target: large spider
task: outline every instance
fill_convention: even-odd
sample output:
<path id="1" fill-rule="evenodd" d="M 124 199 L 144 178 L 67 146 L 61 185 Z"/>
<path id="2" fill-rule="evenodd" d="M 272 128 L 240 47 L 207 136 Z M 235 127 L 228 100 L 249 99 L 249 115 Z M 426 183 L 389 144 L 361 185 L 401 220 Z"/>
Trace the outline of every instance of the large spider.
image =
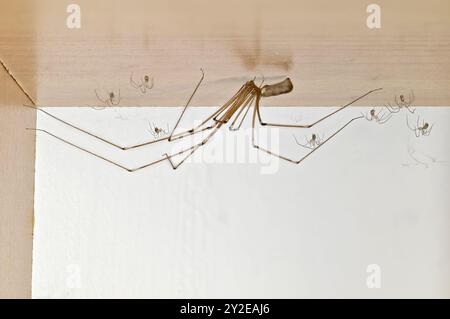
<path id="1" fill-rule="evenodd" d="M 203 69 L 201 78 L 185 105 L 169 136 L 130 146 L 122 146 L 63 120 L 40 108 L 32 107 L 75 129 L 94 138 L 124 151 L 160 142 L 170 142 L 202 132 L 209 131 L 201 141 L 191 146 L 171 154 L 164 153 L 163 157 L 138 167 L 130 168 L 82 147 L 60 137 L 44 129 L 35 128 L 32 129 L 50 135 L 58 140 L 129 172 L 134 172 L 167 160 L 175 170 L 182 164 L 195 152 L 210 141 L 220 128 L 234 117 L 232 124 L 240 117 L 242 122 L 248 113 L 248 109 L 253 106 L 252 127 L 252 146 L 256 149 L 294 164 L 300 164 L 314 152 L 323 146 L 351 123 L 365 117 L 359 116 L 350 119 L 316 147 L 306 154 L 297 159 L 293 159 L 281 154 L 275 153 L 258 145 L 255 132 L 257 122 L 261 126 L 285 128 L 297 128 L 301 129 L 313 127 L 372 93 L 381 89 L 372 90 L 367 92 L 341 107 L 310 123 L 300 124 L 290 124 L 266 122 L 262 119 L 260 107 L 261 98 L 275 96 L 292 92 L 293 84 L 289 78 L 272 85 L 257 86 L 253 80 L 248 81 L 227 101 L 198 125 L 190 129 L 176 133 L 177 128 L 191 101 L 203 80 L 204 76 Z M 178 163 L 174 163 L 174 157 L 184 156 Z"/>

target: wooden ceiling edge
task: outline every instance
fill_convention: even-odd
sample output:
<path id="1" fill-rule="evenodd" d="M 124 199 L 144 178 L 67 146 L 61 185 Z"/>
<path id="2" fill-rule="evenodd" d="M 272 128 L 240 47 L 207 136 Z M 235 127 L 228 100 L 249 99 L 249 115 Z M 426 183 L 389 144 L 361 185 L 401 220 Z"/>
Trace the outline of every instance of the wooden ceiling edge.
<path id="1" fill-rule="evenodd" d="M 36 99 L 35 99 L 32 97 L 31 96 L 21 83 L 23 83 L 21 81 L 17 79 L 17 78 L 11 70 L 6 64 L 4 61 L 4 59 L 0 57 L 0 63 L 4 69 L 20 90 L 25 96 L 29 102 L 31 102 L 33 106 L 36 106 L 37 104 Z"/>

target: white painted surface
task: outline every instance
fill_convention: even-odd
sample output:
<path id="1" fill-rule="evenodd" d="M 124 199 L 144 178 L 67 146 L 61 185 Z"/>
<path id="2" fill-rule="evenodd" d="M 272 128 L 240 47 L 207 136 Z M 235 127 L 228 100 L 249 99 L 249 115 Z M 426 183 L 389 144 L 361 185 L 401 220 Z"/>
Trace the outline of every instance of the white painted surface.
<path id="1" fill-rule="evenodd" d="M 280 162 L 263 155 L 258 163 L 214 163 L 210 153 L 173 171 L 167 162 L 133 174 L 128 173 L 40 133 L 37 140 L 33 297 L 77 298 L 81 297 L 212 298 L 390 297 L 450 297 L 450 197 L 449 142 L 450 108 L 419 108 L 418 113 L 436 125 L 428 138 L 415 138 L 405 125 L 405 113 L 400 113 L 383 126 L 363 120 L 355 122 L 301 165 Z M 153 138 L 147 130 L 148 119 L 158 125 L 173 124 L 181 109 L 155 108 L 122 108 L 97 111 L 87 108 L 50 108 L 50 112 L 101 135 L 126 145 Z M 167 151 L 167 144 L 125 153 L 93 140 L 39 113 L 38 126 L 130 166 L 138 166 Z M 265 119 L 292 122 L 317 117 L 330 109 L 315 110 L 300 108 L 263 109 Z M 274 142 L 280 137 L 280 151 L 298 158 L 302 150 L 293 141 L 292 132 L 302 139 L 305 130 L 273 131 Z M 204 149 L 220 153 L 221 147 L 226 144 L 228 154 L 234 139 L 248 145 L 246 129 L 233 134 L 224 127 L 225 134 L 213 139 Z M 366 109 L 354 108 L 314 130 L 326 134 L 344 121 Z M 368 289 L 366 269 L 379 264 L 381 288 Z M 189 110 L 184 126 L 211 113 L 212 107 Z M 429 165 L 417 164 L 408 154 L 408 144 L 415 150 L 415 156 Z M 422 154 L 432 156 L 445 163 L 434 163 Z M 258 152 L 247 147 L 248 160 Z"/>

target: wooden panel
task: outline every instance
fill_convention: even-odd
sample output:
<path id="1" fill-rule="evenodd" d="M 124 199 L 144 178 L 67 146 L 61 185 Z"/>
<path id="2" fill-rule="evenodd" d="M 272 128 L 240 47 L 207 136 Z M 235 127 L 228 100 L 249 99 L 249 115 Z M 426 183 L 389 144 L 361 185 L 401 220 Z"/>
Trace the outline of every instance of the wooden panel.
<path id="1" fill-rule="evenodd" d="M 30 32 L 30 26 L 34 24 L 35 11 L 33 7 L 33 1 L 23 0 L 2 3 L 2 9 L 0 13 L 0 59 L 6 62 L 5 68 L 0 64 L 0 179 L 1 183 L 0 192 L 0 298 L 31 298 L 32 258 L 32 242 L 34 199 L 34 171 L 35 149 L 35 135 L 25 130 L 26 127 L 34 127 L 36 120 L 35 113 L 22 107 L 22 103 L 32 103 L 26 95 L 36 96 L 35 85 L 36 67 L 34 45 L 34 37 Z M 29 91 L 25 94 L 19 86 L 23 86 Z"/>
<path id="2" fill-rule="evenodd" d="M 66 1 L 43 0 L 32 10 L 16 10 L 14 19 L 6 9 L 1 12 L 13 28 L 1 28 L 0 54 L 17 74 L 27 90 L 33 92 L 39 104 L 60 105 L 92 105 L 98 103 L 93 90 L 121 90 L 122 106 L 139 105 L 180 105 L 185 101 L 200 75 L 199 68 L 205 68 L 206 80 L 194 101 L 194 105 L 215 105 L 230 97 L 246 78 L 264 75 L 268 83 L 289 74 L 296 87 L 291 94 L 266 100 L 264 105 L 334 105 L 346 102 L 349 98 L 376 87 L 413 89 L 416 94 L 416 105 L 450 105 L 450 21 L 448 17 L 450 2 L 439 0 L 373 1 L 381 6 L 382 28 L 376 30 L 367 28 L 366 23 L 368 2 L 357 0 L 335 1 L 316 0 L 242 1 L 178 0 L 76 1 L 81 7 L 81 29 L 67 29 L 66 24 Z M 132 71 L 137 75 L 149 74 L 155 77 L 155 86 L 151 94 L 141 95 L 128 84 Z M 367 104 L 385 102 L 392 97 L 391 93 L 365 100 Z M 35 19 L 26 19 L 33 14 Z"/>
<path id="3" fill-rule="evenodd" d="M 185 101 L 200 75 L 199 68 L 205 68 L 206 80 L 193 102 L 194 105 L 215 105 L 227 99 L 248 78 L 264 75 L 268 83 L 288 75 L 294 80 L 295 90 L 289 95 L 268 99 L 265 105 L 338 105 L 366 90 L 381 86 L 390 89 L 413 88 L 419 105 L 450 105 L 450 21 L 448 17 L 450 2 L 439 0 L 376 0 L 382 9 L 382 29 L 372 31 L 365 26 L 367 3 L 357 0 L 333 1 L 280 0 L 268 1 L 148 0 L 77 0 L 82 10 L 82 28 L 78 30 L 66 29 L 67 2 L 56 0 L 4 0 L 0 12 L 0 58 L 17 80 L 17 84 L 4 69 L 0 68 L 0 169 L 2 185 L 0 193 L 0 297 L 26 297 L 30 296 L 34 165 L 34 136 L 23 129 L 27 126 L 34 126 L 35 114 L 19 106 L 23 103 L 30 103 L 25 94 L 42 105 L 74 106 L 98 104 L 93 90 L 121 90 L 123 106 L 146 105 L 180 105 Z M 128 85 L 131 72 L 137 75 L 150 74 L 155 78 L 155 87 L 148 95 L 141 95 Z M 382 103 L 392 96 L 387 94 L 366 100 L 365 104 Z"/>
<path id="4" fill-rule="evenodd" d="M 0 66 L 0 179 L 1 183 L 0 192 L 0 298 L 31 298 L 32 244 L 32 235 L 33 221 L 35 138 L 34 134 L 25 130 L 26 127 L 35 127 L 35 113 L 23 107 L 22 103 L 30 103 L 26 97 L 4 68 Z"/>

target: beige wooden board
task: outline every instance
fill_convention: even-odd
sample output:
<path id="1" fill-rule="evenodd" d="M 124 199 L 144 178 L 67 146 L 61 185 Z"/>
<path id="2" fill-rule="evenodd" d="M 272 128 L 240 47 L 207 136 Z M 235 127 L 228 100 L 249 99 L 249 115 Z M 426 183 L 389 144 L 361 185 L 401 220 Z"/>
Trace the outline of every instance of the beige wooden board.
<path id="1" fill-rule="evenodd" d="M 146 0 L 78 0 L 82 13 L 82 29 L 70 30 L 66 27 L 66 7 L 70 2 L 55 0 L 0 0 L 0 58 L 23 89 L 23 93 L 4 69 L 0 69 L 0 136 L 1 140 L 0 167 L 2 186 L 0 193 L 0 296 L 27 297 L 30 293 L 34 164 L 34 136 L 23 131 L 26 126 L 34 126 L 35 114 L 19 107 L 28 102 L 25 93 L 41 105 L 66 106 L 81 106 L 99 104 L 93 90 L 121 90 L 123 106 L 149 105 L 170 106 L 183 104 L 200 76 L 199 68 L 205 68 L 206 79 L 194 100 L 193 105 L 216 105 L 228 99 L 247 78 L 265 76 L 267 84 L 290 75 L 296 88 L 290 94 L 264 100 L 264 105 L 339 105 L 370 89 L 383 86 L 390 93 L 400 88 L 414 89 L 417 105 L 441 106 L 450 105 L 450 22 L 448 17 L 450 2 L 445 0 L 373 1 L 381 6 L 382 29 L 372 31 L 366 27 L 366 6 L 370 3 L 358 0 L 332 1 L 280 0 L 276 1 Z M 138 76 L 148 74 L 154 77 L 155 87 L 149 94 L 141 95 L 128 84 L 131 72 Z M 388 93 L 365 99 L 365 105 L 383 103 L 393 96 Z"/>
<path id="2" fill-rule="evenodd" d="M 16 84 L 5 70 L 0 66 L 0 179 L 1 183 L 0 192 L 0 298 L 29 298 L 31 293 L 32 230 L 33 226 L 34 174 L 35 142 L 35 135 L 25 130 L 25 127 L 35 127 L 35 113 L 21 106 L 28 101 Z"/>
<path id="3" fill-rule="evenodd" d="M 295 0 L 261 1 L 160 0 L 94 1 L 82 0 L 76 1 L 81 7 L 81 29 L 67 29 L 66 24 L 68 2 L 53 0 L 7 2 L 2 0 L 0 43 L 0 56 L 15 73 L 26 89 L 42 105 L 72 106 L 99 104 L 93 90 L 121 90 L 122 106 L 145 105 L 174 106 L 184 102 L 200 76 L 199 68 L 206 70 L 206 81 L 193 101 L 193 105 L 216 105 L 229 98 L 245 79 L 263 75 L 268 83 L 289 75 L 293 80 L 296 89 L 290 94 L 265 100 L 263 105 L 337 105 L 347 102 L 350 98 L 375 87 L 414 89 L 417 105 L 450 105 L 450 22 L 448 17 L 450 2 L 441 0 L 373 1 L 381 6 L 381 29 L 368 29 L 366 23 L 368 2 L 357 0 L 333 1 L 301 1 Z M 141 95 L 128 84 L 131 72 L 138 76 L 149 74 L 155 78 L 155 86 L 151 94 Z M 381 98 L 368 98 L 364 104 L 383 103 L 392 96 L 388 93 Z"/>

